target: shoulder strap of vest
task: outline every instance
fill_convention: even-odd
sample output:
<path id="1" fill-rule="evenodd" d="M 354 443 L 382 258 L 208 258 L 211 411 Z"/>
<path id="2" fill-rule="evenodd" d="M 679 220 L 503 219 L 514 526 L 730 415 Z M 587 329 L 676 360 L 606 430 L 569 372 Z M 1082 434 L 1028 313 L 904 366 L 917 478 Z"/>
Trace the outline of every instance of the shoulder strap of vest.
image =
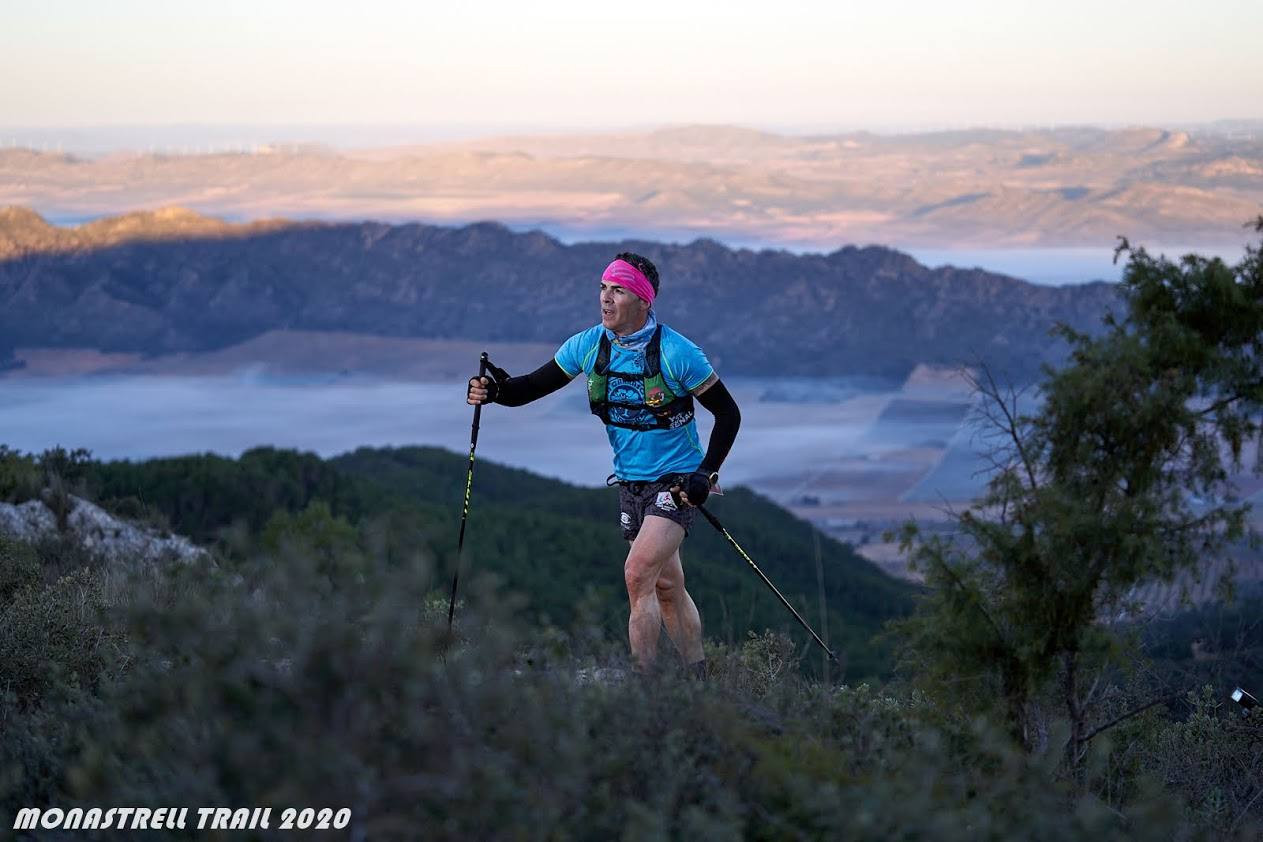
<path id="1" fill-rule="evenodd" d="M 653 335 L 646 346 L 646 359 L 643 377 L 653 377 L 661 372 L 661 347 L 662 325 L 658 325 Z M 599 339 L 597 357 L 594 364 L 594 372 L 599 375 L 607 375 L 612 350 L 612 346 L 607 334 L 603 330 Z"/>
<path id="2" fill-rule="evenodd" d="M 593 372 L 598 375 L 603 376 L 608 372 L 610 362 L 611 350 L 611 344 L 607 334 L 602 329 L 599 340 L 597 357 L 594 364 Z"/>
<path id="3" fill-rule="evenodd" d="M 661 339 L 663 326 L 659 323 L 646 348 L 645 368 L 643 373 L 644 377 L 649 378 L 657 376 L 661 371 Z"/>

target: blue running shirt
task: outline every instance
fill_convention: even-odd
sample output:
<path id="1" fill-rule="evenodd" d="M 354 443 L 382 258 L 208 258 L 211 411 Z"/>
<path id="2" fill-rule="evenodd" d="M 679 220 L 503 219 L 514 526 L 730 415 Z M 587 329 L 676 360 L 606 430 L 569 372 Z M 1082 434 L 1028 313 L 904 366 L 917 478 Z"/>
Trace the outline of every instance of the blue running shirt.
<path id="1" fill-rule="evenodd" d="M 624 480 L 654 480 L 669 473 L 688 473 L 697 469 L 704 455 L 694 420 L 676 429 L 656 429 L 641 431 L 611 426 L 606 427 L 613 454 L 615 476 Z M 668 386 L 678 397 L 690 393 L 715 373 L 713 368 L 699 347 L 671 328 L 663 326 L 661 341 L 661 369 Z M 571 337 L 562 344 L 554 358 L 563 371 L 571 377 L 592 372 L 598 352 L 600 336 L 606 329 L 598 324 Z M 627 374 L 643 374 L 645 355 L 643 351 L 628 351 L 612 340 L 609 370 Z M 636 384 L 635 394 L 617 396 L 614 392 L 615 380 L 610 379 L 610 399 L 636 403 L 644 403 L 643 384 Z"/>

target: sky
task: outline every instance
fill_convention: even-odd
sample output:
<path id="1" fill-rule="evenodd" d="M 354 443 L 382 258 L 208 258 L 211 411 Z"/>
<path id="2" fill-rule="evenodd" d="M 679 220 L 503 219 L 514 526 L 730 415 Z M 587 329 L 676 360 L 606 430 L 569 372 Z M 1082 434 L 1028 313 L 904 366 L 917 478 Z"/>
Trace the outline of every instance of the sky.
<path id="1" fill-rule="evenodd" d="M 1257 0 L 998 2 L 744 2 L 504 2 L 454 3 L 234 0 L 198 4 L 139 0 L 0 0 L 0 128 L 187 124 L 515 126 L 572 130 L 688 123 L 727 123 L 770 128 L 915 128 L 1083 123 L 1164 125 L 1263 117 L 1263 52 L 1256 43 L 1263 26 L 1263 3 Z"/>

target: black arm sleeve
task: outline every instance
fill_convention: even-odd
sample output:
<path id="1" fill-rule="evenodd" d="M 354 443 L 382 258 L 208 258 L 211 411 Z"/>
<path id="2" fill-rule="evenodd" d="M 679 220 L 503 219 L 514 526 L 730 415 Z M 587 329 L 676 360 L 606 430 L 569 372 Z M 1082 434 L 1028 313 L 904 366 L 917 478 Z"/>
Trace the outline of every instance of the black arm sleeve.
<path id="1" fill-rule="evenodd" d="M 734 443 L 741 421 L 740 411 L 734 399 L 721 381 L 716 381 L 712 386 L 695 398 L 716 417 L 709 441 L 707 451 L 698 469 L 707 473 L 718 471 Z"/>
<path id="2" fill-rule="evenodd" d="M 515 407 L 524 405 L 554 392 L 569 383 L 571 379 L 554 360 L 550 360 L 542 366 L 529 374 L 498 381 L 497 385 L 498 389 L 494 402 L 502 405 Z"/>

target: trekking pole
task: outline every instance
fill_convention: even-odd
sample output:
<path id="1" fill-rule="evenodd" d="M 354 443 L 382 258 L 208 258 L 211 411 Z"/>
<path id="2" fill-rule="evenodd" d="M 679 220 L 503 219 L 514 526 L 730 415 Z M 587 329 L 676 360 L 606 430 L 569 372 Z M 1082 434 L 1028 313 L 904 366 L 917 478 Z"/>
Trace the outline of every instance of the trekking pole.
<path id="1" fill-rule="evenodd" d="M 830 660 L 836 664 L 840 664 L 835 654 L 781 593 L 746 552 L 741 547 L 715 516 L 702 505 L 697 505 L 698 509 L 712 525 L 736 550 L 802 626 L 808 631 L 824 651 Z"/>
<path id="2" fill-rule="evenodd" d="M 482 404 L 475 405 L 472 424 L 468 471 L 459 533 L 456 566 L 453 577 L 449 606 L 448 621 L 448 633 L 450 638 L 453 620 L 462 552 L 471 496 L 475 452 L 478 436 Z M 480 355 L 479 378 L 485 377 L 490 366 L 488 355 L 485 351 Z"/>

